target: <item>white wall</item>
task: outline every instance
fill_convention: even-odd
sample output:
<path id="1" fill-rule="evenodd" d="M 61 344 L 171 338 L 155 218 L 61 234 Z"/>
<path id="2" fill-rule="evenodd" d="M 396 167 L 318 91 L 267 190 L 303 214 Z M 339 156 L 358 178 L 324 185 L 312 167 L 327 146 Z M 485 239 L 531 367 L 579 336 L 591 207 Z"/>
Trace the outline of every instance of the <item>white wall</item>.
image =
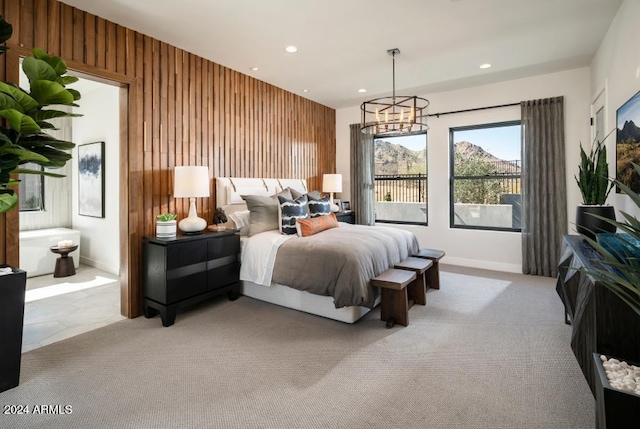
<path id="1" fill-rule="evenodd" d="M 73 120 L 73 141 L 78 145 L 100 141 L 105 141 L 105 218 L 99 218 L 78 215 L 78 173 L 77 164 L 78 154 L 76 146 L 73 156 L 75 161 L 72 189 L 74 205 L 72 209 L 72 220 L 73 228 L 81 231 L 81 249 L 80 262 L 117 275 L 120 267 L 119 204 L 120 187 L 119 180 L 119 87 L 102 84 L 99 88 L 82 94 L 80 107 L 73 112 L 85 115 Z"/>
<path id="2" fill-rule="evenodd" d="M 429 206 L 429 226 L 402 226 L 416 233 L 421 246 L 445 250 L 447 256 L 443 262 L 454 264 L 521 273 L 521 233 L 456 229 L 449 228 L 449 127 L 455 127 L 520 119 L 520 106 L 511 107 L 430 118 L 428 138 Z M 575 220 L 575 208 L 581 198 L 573 177 L 577 172 L 579 159 L 579 142 L 590 142 L 589 125 L 590 109 L 589 68 L 581 68 L 567 71 L 458 90 L 431 94 L 418 94 L 430 100 L 430 113 L 434 113 L 518 102 L 526 100 L 560 96 L 565 96 L 565 130 L 567 169 L 568 213 L 571 231 Z M 336 146 L 337 172 L 343 174 L 345 192 L 340 195 L 343 200 L 349 200 L 350 155 L 349 124 L 360 122 L 359 106 L 336 110 Z"/>
<path id="3" fill-rule="evenodd" d="M 591 94 L 594 98 L 606 85 L 607 95 L 605 103 L 605 130 L 608 132 L 616 127 L 616 110 L 630 98 L 640 90 L 640 50 L 638 46 L 638 17 L 640 17 L 640 0 L 625 0 L 621 6 L 595 56 L 591 65 Z M 640 213 L 627 195 L 615 194 L 614 190 L 609 197 L 609 202 L 616 207 L 616 212 L 620 209 L 640 217 Z M 615 166 L 616 161 L 615 152 L 615 132 L 606 142 L 610 169 L 609 175 L 614 178 L 616 173 Z"/>

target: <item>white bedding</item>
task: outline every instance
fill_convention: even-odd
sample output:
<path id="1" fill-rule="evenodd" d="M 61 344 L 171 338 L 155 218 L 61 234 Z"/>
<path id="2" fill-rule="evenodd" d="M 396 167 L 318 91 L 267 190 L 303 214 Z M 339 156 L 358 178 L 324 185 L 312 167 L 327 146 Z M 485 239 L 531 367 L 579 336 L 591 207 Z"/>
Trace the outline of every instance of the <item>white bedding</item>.
<path id="1" fill-rule="evenodd" d="M 277 252 L 281 244 L 290 239 L 298 237 L 294 235 L 283 235 L 277 229 L 260 233 L 250 237 L 242 237 L 241 244 L 241 261 L 240 280 L 248 281 L 265 286 L 270 286 Z"/>

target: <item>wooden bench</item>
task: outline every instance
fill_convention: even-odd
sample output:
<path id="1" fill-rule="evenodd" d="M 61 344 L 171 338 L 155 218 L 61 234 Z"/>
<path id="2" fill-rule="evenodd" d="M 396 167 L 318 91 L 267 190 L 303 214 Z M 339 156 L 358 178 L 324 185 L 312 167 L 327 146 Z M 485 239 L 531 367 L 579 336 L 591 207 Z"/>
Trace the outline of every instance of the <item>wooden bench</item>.
<path id="1" fill-rule="evenodd" d="M 410 257 L 396 264 L 395 264 L 394 268 L 416 272 L 416 279 L 407 286 L 407 290 L 409 305 L 410 307 L 412 300 L 415 304 L 422 305 L 426 305 L 427 300 L 426 293 L 426 277 L 425 272 L 432 267 L 433 263 L 431 260 L 413 257 Z"/>
<path id="2" fill-rule="evenodd" d="M 420 249 L 420 251 L 412 256 L 425 259 L 431 260 L 433 264 L 431 268 L 427 270 L 427 288 L 440 289 L 439 268 L 438 262 L 444 255 L 445 257 L 445 252 L 441 250 L 431 249 Z"/>
<path id="3" fill-rule="evenodd" d="M 394 269 L 390 269 L 370 280 L 373 287 L 381 287 L 381 320 L 386 321 L 386 328 L 392 328 L 396 323 L 404 326 L 408 326 L 408 312 L 409 306 L 406 286 L 416 279 L 416 274 L 412 271 Z"/>

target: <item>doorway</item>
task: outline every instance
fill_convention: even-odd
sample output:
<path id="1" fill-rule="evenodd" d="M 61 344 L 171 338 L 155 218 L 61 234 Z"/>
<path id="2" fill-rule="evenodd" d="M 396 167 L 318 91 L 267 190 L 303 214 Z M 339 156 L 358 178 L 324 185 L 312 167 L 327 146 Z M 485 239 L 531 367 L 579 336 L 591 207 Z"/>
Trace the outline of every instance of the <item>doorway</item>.
<path id="1" fill-rule="evenodd" d="M 20 213 L 20 232 L 64 227 L 78 242 L 79 248 L 70 254 L 75 260 L 75 275 L 57 278 L 53 273 L 55 263 L 48 261 L 45 265 L 45 273 L 28 278 L 24 322 L 23 352 L 95 329 L 125 318 L 121 315 L 120 266 L 120 159 L 121 89 L 119 84 L 95 80 L 80 74 L 80 81 L 69 86 L 80 91 L 82 97 L 71 112 L 82 117 L 64 118 L 68 123 L 56 124 L 63 139 L 76 143 L 71 159 L 59 173 L 65 174 L 65 178 L 46 178 L 42 187 L 43 207 L 39 210 Z M 91 198 L 102 203 L 101 210 L 87 210 L 82 188 L 86 182 L 81 167 L 86 153 L 90 154 L 92 163 L 97 152 L 100 181 L 91 177 Z M 23 241 L 21 239 L 20 260 L 29 264 L 33 258 L 23 252 Z"/>

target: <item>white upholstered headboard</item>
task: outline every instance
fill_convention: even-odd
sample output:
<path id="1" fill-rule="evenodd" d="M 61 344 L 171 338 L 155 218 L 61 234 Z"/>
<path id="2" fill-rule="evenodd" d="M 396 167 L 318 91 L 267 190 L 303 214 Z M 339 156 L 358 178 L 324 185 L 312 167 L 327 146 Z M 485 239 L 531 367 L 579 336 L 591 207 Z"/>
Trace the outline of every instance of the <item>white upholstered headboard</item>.
<path id="1" fill-rule="evenodd" d="M 308 192 L 306 179 L 284 179 L 262 178 L 238 178 L 216 177 L 216 206 L 219 207 L 232 204 L 245 204 L 240 195 L 258 195 L 271 196 L 289 187 L 301 193 L 306 193 Z"/>

